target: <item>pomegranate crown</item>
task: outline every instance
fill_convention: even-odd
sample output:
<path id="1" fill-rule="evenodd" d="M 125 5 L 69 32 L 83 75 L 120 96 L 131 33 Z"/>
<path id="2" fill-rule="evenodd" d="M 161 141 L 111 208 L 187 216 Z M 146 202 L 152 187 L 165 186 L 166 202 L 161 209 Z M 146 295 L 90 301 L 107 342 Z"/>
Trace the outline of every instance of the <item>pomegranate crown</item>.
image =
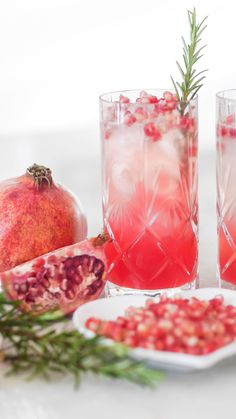
<path id="1" fill-rule="evenodd" d="M 32 166 L 28 167 L 26 172 L 27 174 L 28 175 L 33 178 L 34 182 L 38 189 L 44 183 L 46 182 L 49 186 L 52 184 L 52 174 L 51 169 L 44 166 L 43 165 L 33 164 Z"/>

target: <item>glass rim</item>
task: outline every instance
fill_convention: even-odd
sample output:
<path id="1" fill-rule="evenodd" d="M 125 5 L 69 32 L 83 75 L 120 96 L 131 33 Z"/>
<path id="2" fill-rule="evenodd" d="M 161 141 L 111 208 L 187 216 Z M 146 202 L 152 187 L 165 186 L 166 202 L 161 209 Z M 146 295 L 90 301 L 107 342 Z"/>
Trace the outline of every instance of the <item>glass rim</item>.
<path id="1" fill-rule="evenodd" d="M 121 101 L 112 99 L 113 96 L 118 95 L 132 93 L 137 92 L 138 95 L 141 91 L 144 91 L 148 93 L 151 92 L 166 92 L 175 93 L 175 91 L 172 87 L 172 89 L 158 88 L 146 88 L 144 89 L 129 89 L 112 91 L 104 93 L 100 95 L 99 96 L 99 101 L 104 103 L 111 104 L 115 104 L 113 103 L 120 104 L 124 104 Z M 198 99 L 198 94 L 191 99 L 185 102 L 188 104 L 195 103 Z M 129 104 L 134 105 L 139 105 L 141 104 L 135 101 L 130 101 Z M 152 105 L 153 107 L 153 103 L 143 103 L 142 105 L 148 106 Z M 110 97 L 110 99 L 107 98 Z"/>
<path id="2" fill-rule="evenodd" d="M 225 100 L 229 101 L 236 102 L 236 88 L 231 88 L 233 89 L 228 89 L 222 90 L 216 93 L 216 97 L 218 100 L 222 100 L 225 101 Z"/>

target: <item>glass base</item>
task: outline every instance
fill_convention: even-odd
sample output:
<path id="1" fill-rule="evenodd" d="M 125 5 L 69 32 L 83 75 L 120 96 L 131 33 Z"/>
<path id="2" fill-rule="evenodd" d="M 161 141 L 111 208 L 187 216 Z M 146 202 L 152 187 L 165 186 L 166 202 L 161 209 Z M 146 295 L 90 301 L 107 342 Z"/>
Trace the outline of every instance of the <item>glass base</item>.
<path id="1" fill-rule="evenodd" d="M 121 287 L 108 281 L 106 284 L 105 291 L 105 295 L 106 297 L 110 297 L 128 295 L 143 295 L 149 297 L 155 297 L 160 295 L 163 294 L 173 295 L 181 291 L 188 290 L 192 290 L 198 288 L 198 279 L 196 279 L 190 283 L 184 285 L 179 287 L 162 289 L 154 290 L 132 289 L 132 288 Z"/>
<path id="2" fill-rule="evenodd" d="M 218 287 L 221 288 L 232 290 L 236 290 L 236 284 L 231 284 L 233 283 L 227 282 L 225 281 L 220 279 L 220 277 L 218 277 Z"/>

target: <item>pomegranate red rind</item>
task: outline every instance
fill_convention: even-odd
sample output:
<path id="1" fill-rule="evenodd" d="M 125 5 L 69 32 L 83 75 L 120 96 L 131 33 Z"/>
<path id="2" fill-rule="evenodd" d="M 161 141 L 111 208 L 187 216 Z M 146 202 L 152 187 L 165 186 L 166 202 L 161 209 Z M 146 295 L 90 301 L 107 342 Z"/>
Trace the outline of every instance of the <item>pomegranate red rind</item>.
<path id="1" fill-rule="evenodd" d="M 225 305 L 222 296 L 216 297 L 209 301 L 203 301 L 196 298 L 187 299 L 177 298 L 170 298 L 163 296 L 157 304 L 152 300 L 148 300 L 145 307 L 136 308 L 131 306 L 126 312 L 125 317 L 119 317 L 114 321 L 102 321 L 101 319 L 91 318 L 87 320 L 86 327 L 97 334 L 125 344 L 131 347 L 140 347 L 148 349 L 165 351 L 178 352 L 194 355 L 204 355 L 212 352 L 228 344 L 236 339 L 236 307 L 229 305 Z"/>
<path id="2" fill-rule="evenodd" d="M 28 169 L 26 174 L 20 177 L 0 182 L 0 272 L 11 269 L 15 266 L 58 248 L 76 243 L 86 238 L 87 232 L 87 223 L 79 202 L 75 196 L 65 188 L 53 182 L 50 169 L 43 166 L 34 165 Z"/>
<path id="3" fill-rule="evenodd" d="M 8 298 L 12 300 L 19 300 L 21 303 L 20 308 L 24 311 L 31 311 L 37 314 L 56 308 L 60 308 L 63 312 L 68 313 L 73 311 L 80 305 L 96 298 L 100 295 L 105 285 L 107 268 L 103 250 L 103 239 L 88 239 L 77 244 L 65 247 L 32 260 L 0 274 L 0 278 L 4 289 Z"/>

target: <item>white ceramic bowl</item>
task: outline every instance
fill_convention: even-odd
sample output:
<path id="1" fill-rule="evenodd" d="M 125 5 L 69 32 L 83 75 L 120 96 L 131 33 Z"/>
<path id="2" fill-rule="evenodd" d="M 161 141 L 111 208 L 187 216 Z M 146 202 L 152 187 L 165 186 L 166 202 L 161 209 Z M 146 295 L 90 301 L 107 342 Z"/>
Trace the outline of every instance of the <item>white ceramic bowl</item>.
<path id="1" fill-rule="evenodd" d="M 144 362 L 154 368 L 158 368 L 172 370 L 186 371 L 207 369 L 211 367 L 223 360 L 236 354 L 236 341 L 217 350 L 210 354 L 199 356 L 179 353 L 151 350 L 140 348 L 134 349 L 130 349 L 130 357 Z M 134 296 L 127 295 L 115 297 L 99 299 L 81 306 L 74 312 L 73 320 L 76 328 L 87 337 L 93 337 L 94 333 L 89 330 L 85 327 L 86 320 L 90 317 L 97 317 L 106 320 L 115 320 L 119 315 L 123 315 L 126 308 L 133 306 L 137 307 L 145 304 L 147 297 L 138 295 Z M 224 295 L 225 304 L 231 304 L 236 306 L 236 292 L 230 290 L 214 288 L 203 288 L 199 290 L 178 292 L 178 294 L 188 298 L 194 296 L 200 299 L 208 300 L 218 295 Z M 113 340 L 103 339 L 104 342 L 109 345 L 113 344 Z"/>

